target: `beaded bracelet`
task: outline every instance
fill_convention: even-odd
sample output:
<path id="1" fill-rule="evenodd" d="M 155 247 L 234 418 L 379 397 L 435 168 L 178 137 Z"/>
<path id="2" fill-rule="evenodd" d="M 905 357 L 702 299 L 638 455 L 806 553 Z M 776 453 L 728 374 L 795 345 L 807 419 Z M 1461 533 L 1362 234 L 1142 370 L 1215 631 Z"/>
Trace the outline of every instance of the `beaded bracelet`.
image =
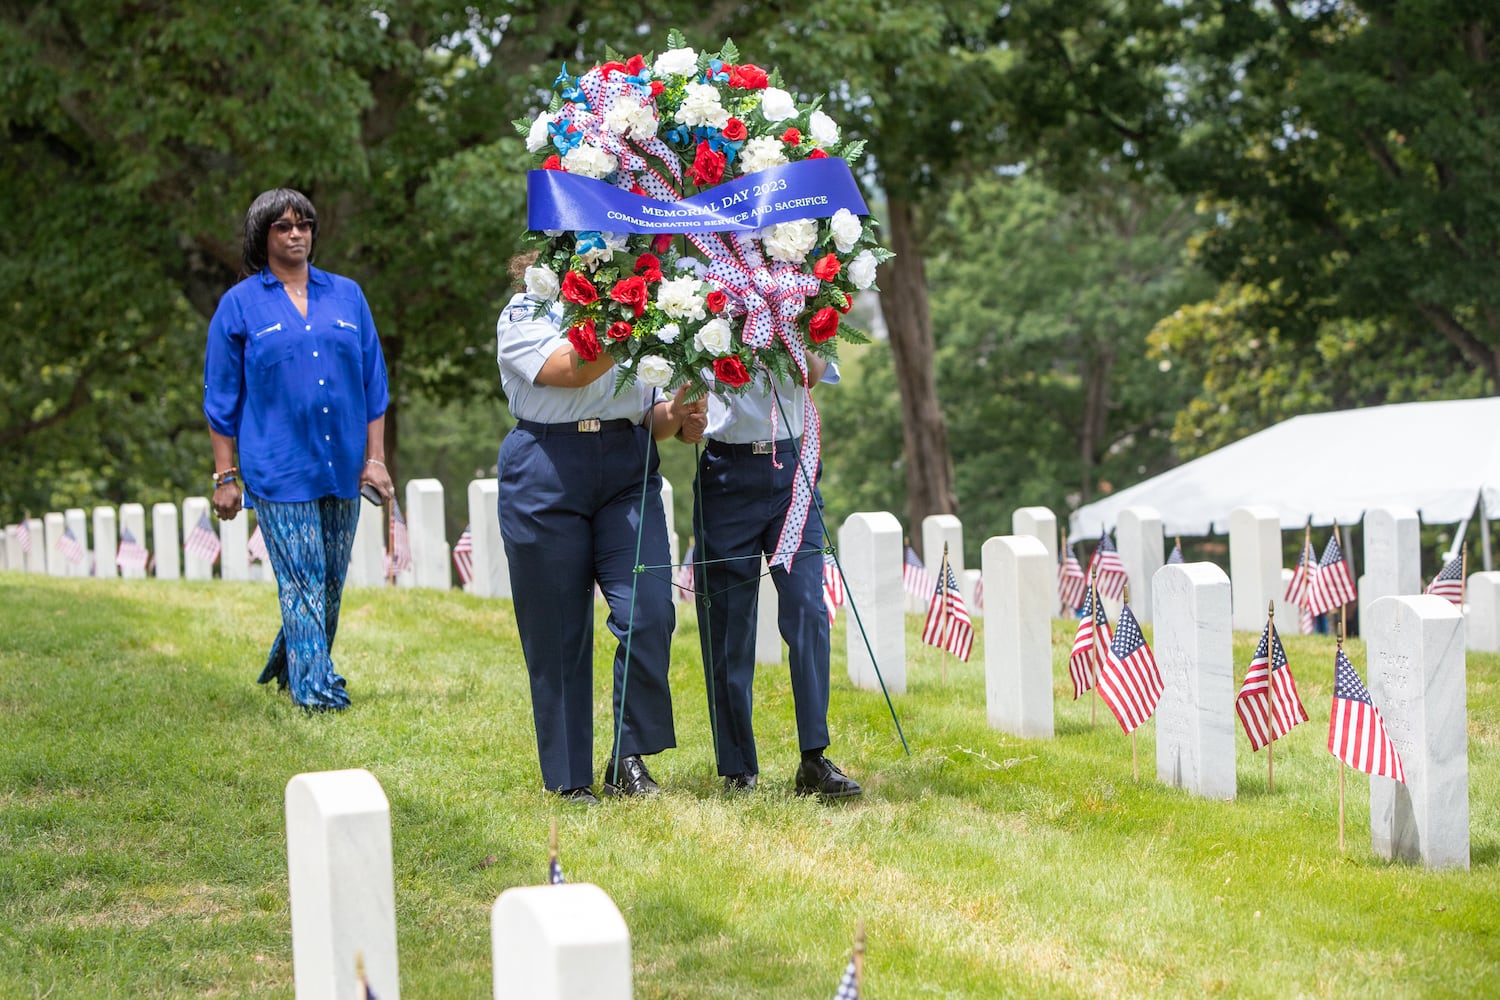
<path id="1" fill-rule="evenodd" d="M 215 487 L 236 481 L 238 471 L 238 467 L 232 467 L 222 472 L 217 472 L 213 473 L 212 478 Z"/>

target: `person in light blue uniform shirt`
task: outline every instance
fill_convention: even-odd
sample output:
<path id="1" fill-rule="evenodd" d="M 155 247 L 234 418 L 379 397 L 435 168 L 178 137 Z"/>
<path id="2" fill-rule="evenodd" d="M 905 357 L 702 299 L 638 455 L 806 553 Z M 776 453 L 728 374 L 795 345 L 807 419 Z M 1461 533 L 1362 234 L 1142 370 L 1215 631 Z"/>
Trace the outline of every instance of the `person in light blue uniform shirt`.
<path id="1" fill-rule="evenodd" d="M 209 328 L 205 356 L 203 409 L 209 423 L 214 462 L 212 508 L 221 519 L 233 519 L 242 507 L 255 509 L 279 589 L 282 623 L 259 681 L 289 689 L 294 702 L 311 710 L 342 709 L 351 702 L 330 658 L 358 514 L 360 487 L 366 483 L 387 498 L 395 491 L 385 466 L 384 417 L 389 398 L 385 364 L 371 310 L 357 282 L 310 265 L 318 232 L 314 206 L 298 191 L 277 188 L 257 196 L 245 215 L 242 257 L 245 277 L 222 297 Z"/>
<path id="2" fill-rule="evenodd" d="M 710 679 L 710 709 L 719 769 L 727 790 L 750 790 L 758 784 L 759 764 L 751 721 L 761 561 L 776 552 L 797 476 L 803 475 L 798 459 L 806 388 L 779 380 L 773 392 L 764 373 L 742 394 L 711 394 L 695 492 L 694 528 L 697 545 L 694 570 L 700 640 Z M 801 758 L 794 776 L 794 791 L 833 800 L 859 795 L 863 789 L 823 754 L 830 742 L 827 723 L 830 677 L 830 635 L 823 586 L 822 498 L 814 488 L 813 503 L 789 571 L 779 566 L 769 570 L 779 598 L 778 626 L 788 646 L 792 688 Z M 838 382 L 838 368 L 809 355 L 809 382 Z"/>
<path id="3" fill-rule="evenodd" d="M 560 329 L 561 305 L 517 293 L 503 309 L 497 324 L 498 360 L 503 388 L 517 422 L 501 444 L 498 461 L 500 529 L 509 565 L 516 618 L 529 677 L 540 764 L 545 788 L 575 802 L 593 803 L 593 680 L 594 586 L 597 581 L 609 606 L 608 627 L 618 640 L 613 665 L 613 709 L 610 755 L 600 772 L 605 795 L 649 795 L 659 791 L 642 758 L 676 746 L 667 671 L 675 619 L 670 590 L 670 559 L 655 441 L 680 434 L 690 441 L 702 433 L 704 403 L 684 404 L 681 391 L 671 398 L 637 382 L 617 395 L 612 360 L 606 351 L 586 363 Z M 518 284 L 525 257 L 511 263 Z M 636 574 L 637 565 L 663 569 Z"/>

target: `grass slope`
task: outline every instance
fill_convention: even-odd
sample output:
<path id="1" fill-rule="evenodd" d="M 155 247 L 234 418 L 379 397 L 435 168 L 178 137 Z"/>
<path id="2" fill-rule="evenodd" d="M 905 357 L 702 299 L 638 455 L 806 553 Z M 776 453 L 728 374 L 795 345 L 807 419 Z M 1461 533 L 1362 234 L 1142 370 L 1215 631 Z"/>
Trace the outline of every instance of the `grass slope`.
<path id="1" fill-rule="evenodd" d="M 1348 851 L 1336 849 L 1338 766 L 1325 749 L 1334 646 L 1323 636 L 1285 641 L 1311 720 L 1276 745 L 1276 793 L 1267 794 L 1265 761 L 1237 735 L 1239 800 L 1203 802 L 1155 782 L 1154 723 L 1140 730 L 1141 783 L 1131 780 L 1130 744 L 1103 708 L 1091 729 L 1087 701 L 1070 701 L 1065 664 L 1071 626 L 1054 628 L 1058 737 L 1047 742 L 1009 738 L 986 727 L 982 653 L 940 675 L 938 651 L 917 644 L 918 619 L 908 618 L 909 693 L 895 700 L 913 752 L 905 757 L 881 695 L 851 689 L 843 665 L 845 615 L 836 625 L 831 756 L 866 784 L 864 799 L 832 808 L 790 794 L 797 745 L 785 669 L 764 669 L 756 691 L 764 783 L 752 796 L 724 797 L 715 774 L 692 615 L 679 622 L 673 668 L 679 747 L 651 761 L 668 794 L 657 800 L 565 808 L 540 792 L 526 681 L 509 604 L 449 593 L 349 590 L 336 657 L 355 706 L 340 716 L 308 716 L 254 681 L 277 622 L 273 589 L 265 585 L 64 580 L 0 573 L 0 997 L 291 997 L 292 976 L 283 812 L 284 785 L 298 772 L 365 766 L 378 777 L 392 804 L 402 994 L 409 1000 L 490 997 L 488 908 L 505 888 L 544 880 L 547 819 L 556 814 L 566 875 L 603 886 L 631 927 L 637 998 L 828 998 L 835 988 L 857 919 L 868 921 L 867 997 L 1365 996 L 1466 997 L 1500 992 L 1500 692 L 1500 656 L 1469 656 L 1468 697 L 1473 870 L 1436 873 L 1380 861 L 1369 852 L 1367 778 L 1348 774 Z M 596 687 L 596 759 L 607 755 L 609 693 L 601 670 Z M 1249 662 L 1253 636 L 1236 636 L 1237 670 Z M 611 652 L 600 620 L 597 663 Z M 1363 673 L 1363 644 L 1350 647 Z"/>

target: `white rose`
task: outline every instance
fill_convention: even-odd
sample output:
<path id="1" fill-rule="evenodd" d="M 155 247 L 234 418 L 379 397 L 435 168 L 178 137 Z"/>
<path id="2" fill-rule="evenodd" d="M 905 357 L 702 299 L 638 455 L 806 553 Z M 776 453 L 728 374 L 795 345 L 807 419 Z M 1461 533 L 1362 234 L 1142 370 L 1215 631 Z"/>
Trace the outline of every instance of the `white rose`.
<path id="1" fill-rule="evenodd" d="M 681 327 L 676 323 L 669 323 L 660 329 L 656 335 L 661 342 L 670 344 L 676 341 L 681 335 Z"/>
<path id="2" fill-rule="evenodd" d="M 760 170 L 783 165 L 787 162 L 782 143 L 777 138 L 766 136 L 759 136 L 748 140 L 740 154 L 740 167 L 742 175 L 748 175 Z"/>
<path id="3" fill-rule="evenodd" d="M 703 325 L 694 337 L 694 348 L 718 356 L 728 353 L 732 338 L 730 324 L 722 318 L 716 318 Z"/>
<path id="4" fill-rule="evenodd" d="M 771 226 L 767 231 L 763 244 L 769 256 L 776 260 L 789 263 L 801 263 L 816 244 L 817 234 L 817 226 L 816 221 L 805 219 Z"/>
<path id="5" fill-rule="evenodd" d="M 549 128 L 553 119 L 549 113 L 544 112 L 533 121 L 526 140 L 526 147 L 529 152 L 536 153 L 549 144 Z"/>
<path id="6" fill-rule="evenodd" d="M 706 315 L 706 309 L 703 297 L 699 294 L 700 282 L 694 275 L 663 280 L 658 287 L 657 298 L 657 306 L 671 319 L 681 319 L 702 320 Z"/>
<path id="7" fill-rule="evenodd" d="M 568 172 L 592 178 L 601 179 L 615 172 L 618 167 L 615 157 L 607 152 L 585 142 L 573 147 L 562 159 L 562 165 Z"/>
<path id="8" fill-rule="evenodd" d="M 839 130 L 838 126 L 831 117 L 820 110 L 812 113 L 809 122 L 809 133 L 815 145 L 822 147 L 832 146 L 839 141 Z"/>
<path id="9" fill-rule="evenodd" d="M 709 85 L 690 81 L 686 86 L 686 95 L 683 103 L 677 111 L 676 121 L 689 126 L 706 126 L 721 129 L 727 124 L 730 115 L 722 106 L 718 89 Z"/>
<path id="10" fill-rule="evenodd" d="M 841 253 L 850 253 L 862 235 L 863 226 L 859 218 L 845 208 L 839 208 L 831 219 L 831 229 L 836 249 Z"/>
<path id="11" fill-rule="evenodd" d="M 872 287 L 875 281 L 877 265 L 874 255 L 870 250 L 864 250 L 851 261 L 847 270 L 847 275 L 856 288 L 863 290 Z"/>
<path id="12" fill-rule="evenodd" d="M 621 135 L 625 134 L 632 126 L 632 117 L 634 112 L 639 105 L 627 95 L 622 95 L 611 106 L 604 116 L 603 124 L 605 129 L 610 132 Z"/>
<path id="13" fill-rule="evenodd" d="M 778 122 L 795 116 L 797 112 L 795 103 L 790 93 L 780 88 L 768 87 L 762 92 L 762 98 L 760 109 L 767 122 Z"/>
<path id="14" fill-rule="evenodd" d="M 556 299 L 560 290 L 560 282 L 556 273 L 549 269 L 542 267 L 533 266 L 525 268 L 524 277 L 525 286 L 527 294 L 535 298 L 550 301 Z"/>
<path id="15" fill-rule="evenodd" d="M 649 386 L 656 388 L 664 388 L 669 382 L 672 376 L 672 366 L 663 358 L 656 355 L 647 355 L 639 360 L 637 367 L 637 374 L 640 381 Z"/>
<path id="16" fill-rule="evenodd" d="M 653 64 L 653 72 L 658 77 L 669 75 L 685 76 L 695 72 L 698 56 L 693 48 L 681 48 L 667 51 L 658 56 Z"/>

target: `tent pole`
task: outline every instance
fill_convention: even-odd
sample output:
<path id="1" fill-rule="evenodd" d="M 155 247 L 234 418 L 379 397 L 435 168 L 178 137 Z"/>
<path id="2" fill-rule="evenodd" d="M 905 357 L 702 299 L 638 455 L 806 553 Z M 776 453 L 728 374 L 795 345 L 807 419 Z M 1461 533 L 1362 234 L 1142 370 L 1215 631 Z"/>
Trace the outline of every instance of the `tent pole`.
<path id="1" fill-rule="evenodd" d="M 1481 547 L 1483 568 L 1488 573 L 1492 568 L 1492 560 L 1488 519 L 1488 512 L 1484 501 L 1483 492 L 1481 491 L 1478 503 L 1479 523 L 1481 531 Z"/>

